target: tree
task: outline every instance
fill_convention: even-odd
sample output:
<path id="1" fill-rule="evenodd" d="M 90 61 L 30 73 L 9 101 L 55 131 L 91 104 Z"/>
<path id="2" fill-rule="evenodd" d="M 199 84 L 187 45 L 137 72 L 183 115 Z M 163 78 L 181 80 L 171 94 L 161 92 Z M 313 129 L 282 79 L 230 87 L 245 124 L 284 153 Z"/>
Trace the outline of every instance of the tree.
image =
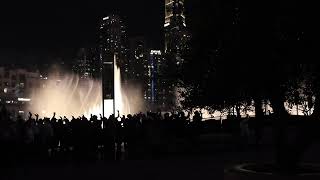
<path id="1" fill-rule="evenodd" d="M 188 101 L 203 104 L 210 106 L 223 107 L 227 105 L 236 106 L 239 115 L 239 107 L 241 103 L 248 101 L 253 100 L 256 113 L 256 120 L 263 119 L 262 101 L 269 101 L 273 109 L 274 113 L 273 123 L 275 131 L 276 153 L 275 159 L 279 168 L 284 171 L 295 168 L 299 162 L 299 159 L 305 150 L 310 141 L 304 141 L 298 138 L 296 143 L 302 146 L 298 147 L 287 146 L 286 140 L 290 117 L 284 105 L 287 100 L 292 104 L 298 105 L 308 99 L 308 110 L 313 104 L 313 97 L 312 92 L 320 92 L 319 80 L 319 67 L 312 70 L 312 86 L 314 86 L 314 90 L 310 91 L 306 89 L 301 90 L 308 95 L 301 97 L 301 91 L 299 87 L 299 76 L 301 72 L 298 61 L 305 58 L 308 50 L 304 33 L 306 31 L 304 21 L 302 17 L 307 17 L 295 14 L 301 8 L 293 2 L 286 1 L 281 3 L 269 1 L 263 7 L 259 6 L 251 8 L 252 4 L 244 3 L 241 7 L 241 23 L 243 28 L 241 32 L 241 37 L 242 41 L 234 37 L 230 39 L 232 33 L 225 36 L 221 39 L 217 38 L 219 35 L 219 27 L 224 32 L 232 32 L 225 23 L 228 23 L 228 15 L 211 12 L 215 10 L 212 6 L 207 8 L 212 8 L 210 13 L 205 11 L 199 15 L 205 18 L 212 14 L 222 17 L 224 22 L 215 27 L 212 33 L 202 33 L 212 29 L 204 26 L 210 24 L 201 25 L 194 30 L 200 34 L 205 34 L 205 37 L 195 35 L 194 55 L 189 65 L 189 69 L 195 69 L 192 74 L 194 77 L 190 84 L 198 89 L 192 91 Z M 320 93 L 314 94 L 315 100 L 313 117 L 320 117 Z M 302 137 L 309 137 L 311 133 L 300 133 Z M 218 0 L 216 5 L 224 4 Z M 245 96 L 240 92 L 245 92 Z M 203 42 L 203 46 L 199 45 Z M 212 41 L 211 44 L 207 41 Z"/>

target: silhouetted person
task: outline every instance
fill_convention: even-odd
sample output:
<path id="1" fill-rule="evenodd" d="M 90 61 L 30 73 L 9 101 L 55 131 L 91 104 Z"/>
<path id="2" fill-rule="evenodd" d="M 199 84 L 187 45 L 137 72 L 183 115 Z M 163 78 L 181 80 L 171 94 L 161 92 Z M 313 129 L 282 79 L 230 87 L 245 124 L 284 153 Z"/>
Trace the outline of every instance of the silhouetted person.
<path id="1" fill-rule="evenodd" d="M 1 146 L 0 161 L 0 165 L 1 169 L 3 169 L 2 166 L 5 167 L 11 164 L 8 163 L 12 162 L 14 146 L 15 136 L 15 128 L 14 123 L 10 118 L 8 111 L 6 110 L 4 106 L 1 112 L 0 127 L 0 140 Z"/>
<path id="2" fill-rule="evenodd" d="M 195 112 L 193 118 L 192 124 L 191 125 L 192 127 L 191 132 L 192 130 L 191 142 L 193 146 L 193 149 L 197 148 L 199 145 L 199 137 L 201 133 L 201 131 L 202 127 L 201 129 L 202 114 L 200 112 L 196 111 Z"/>
<path id="3" fill-rule="evenodd" d="M 258 118 L 252 119 L 252 121 L 250 121 L 249 125 L 249 129 L 251 129 L 253 133 L 254 138 L 254 142 L 257 148 L 260 145 L 262 137 L 263 125 L 263 120 L 265 119 L 262 119 L 264 117 L 261 117 L 261 119 L 256 119 Z"/>
<path id="4" fill-rule="evenodd" d="M 202 121 L 202 116 L 201 112 L 195 111 L 193 118 L 193 122 L 198 123 Z"/>
<path id="5" fill-rule="evenodd" d="M 115 160 L 115 145 L 116 135 L 117 121 L 114 114 L 111 114 L 109 118 L 104 120 L 104 124 L 105 128 L 103 129 L 104 139 L 103 146 L 104 144 L 104 155 L 105 159 L 110 160 Z"/>
<path id="6" fill-rule="evenodd" d="M 247 145 L 249 142 L 250 133 L 249 124 L 249 115 L 247 115 L 246 118 L 243 119 L 240 123 L 240 128 L 241 132 L 240 134 L 243 144 Z"/>
<path id="7" fill-rule="evenodd" d="M 36 134 L 34 122 L 33 123 L 32 115 L 33 114 L 29 113 L 29 117 L 24 126 L 24 132 L 23 139 L 25 154 L 26 156 L 24 157 L 28 160 L 30 160 L 34 157 L 35 139 Z"/>

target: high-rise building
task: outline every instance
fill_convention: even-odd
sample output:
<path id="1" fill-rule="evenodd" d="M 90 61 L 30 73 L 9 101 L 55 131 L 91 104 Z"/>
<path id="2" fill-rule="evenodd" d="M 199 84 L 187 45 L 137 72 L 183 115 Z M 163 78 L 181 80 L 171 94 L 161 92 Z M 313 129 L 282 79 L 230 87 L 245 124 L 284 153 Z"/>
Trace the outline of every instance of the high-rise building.
<path id="1" fill-rule="evenodd" d="M 73 72 L 74 72 L 79 75 L 81 79 L 94 78 L 99 78 L 101 74 L 100 69 L 99 51 L 98 50 L 97 48 L 81 48 L 78 53 L 76 59 L 75 63 L 72 67 Z"/>
<path id="2" fill-rule="evenodd" d="M 111 16 L 104 17 L 101 22 L 100 27 L 100 39 L 99 37 L 100 57 L 102 62 L 108 62 L 113 61 L 114 54 L 117 54 L 118 59 L 117 63 L 122 67 L 127 63 L 128 50 L 127 45 L 127 40 L 126 27 L 122 19 L 117 15 L 109 15 Z"/>
<path id="3" fill-rule="evenodd" d="M 184 11 L 185 11 L 184 5 L 185 1 L 183 0 L 165 0 L 165 21 L 164 25 L 165 31 L 165 53 L 169 53 L 173 55 L 177 64 L 178 65 L 183 63 L 184 62 L 184 58 L 183 57 L 189 49 L 189 45 L 188 44 L 190 40 L 190 35 L 187 30 L 186 23 L 186 19 Z"/>
<path id="4" fill-rule="evenodd" d="M 126 67 L 127 61 L 127 54 L 128 50 L 126 46 L 127 45 L 127 41 L 126 28 L 120 16 L 116 15 L 109 15 L 111 16 L 104 17 L 101 22 L 100 27 L 99 45 L 100 55 L 100 59 L 102 70 L 102 85 L 103 107 L 103 116 L 109 111 L 104 107 L 109 107 L 109 103 L 113 103 L 113 113 L 115 113 L 115 92 L 114 90 L 115 84 L 114 80 L 115 64 L 121 68 Z"/>
<path id="5" fill-rule="evenodd" d="M 148 78 L 148 73 L 147 75 L 148 69 L 148 60 L 149 62 L 148 55 L 149 57 L 148 50 L 148 45 L 146 39 L 143 37 L 132 37 L 134 38 L 130 38 L 130 53 L 128 66 L 128 74 L 127 78 L 132 81 L 135 81 L 141 83 L 145 85 Z"/>
<path id="6" fill-rule="evenodd" d="M 161 50 L 150 50 L 150 45 L 144 37 L 139 36 L 137 37 L 130 38 L 130 56 L 128 66 L 129 64 L 129 69 L 126 76 L 128 81 L 137 85 L 141 88 L 145 102 L 149 109 L 155 109 L 159 103 L 158 99 L 159 95 L 157 94 L 161 92 L 163 78 L 161 68 L 161 63 L 163 63 L 163 58 Z M 160 87 L 160 91 L 158 90 Z"/>
<path id="7" fill-rule="evenodd" d="M 144 37 L 139 36 L 137 37 L 130 38 L 130 54 L 128 80 L 141 88 L 142 92 L 145 102 L 146 105 L 151 105 L 152 103 L 152 95 L 151 83 L 152 73 L 151 67 L 156 66 L 151 64 L 152 62 L 150 58 L 151 55 L 149 45 L 147 41 Z"/>
<path id="8" fill-rule="evenodd" d="M 164 97 L 159 93 L 163 92 L 161 91 L 164 87 L 162 85 L 162 74 L 161 69 L 163 61 L 162 52 L 159 50 L 151 50 L 150 53 L 149 57 L 148 70 L 148 86 L 147 90 L 146 97 L 151 104 L 152 105 L 161 104 L 162 100 L 161 97 Z"/>
<path id="9" fill-rule="evenodd" d="M 164 31 L 165 35 L 164 54 L 164 60 L 162 64 L 161 73 L 161 84 L 162 88 L 159 88 L 158 93 L 161 98 L 158 102 L 161 106 L 162 109 L 171 109 L 175 108 L 176 104 L 176 88 L 180 78 L 181 78 L 185 61 L 190 54 L 190 44 L 191 36 L 187 28 L 185 12 L 185 0 L 165 0 L 165 10 Z"/>
<path id="10" fill-rule="evenodd" d="M 0 107 L 1 104 L 5 105 L 8 111 L 14 116 L 20 115 L 24 118 L 28 113 L 28 105 L 34 100 L 30 97 L 33 93 L 37 93 L 41 86 L 41 76 L 38 70 L 32 70 L 17 68 L 0 67 Z"/>

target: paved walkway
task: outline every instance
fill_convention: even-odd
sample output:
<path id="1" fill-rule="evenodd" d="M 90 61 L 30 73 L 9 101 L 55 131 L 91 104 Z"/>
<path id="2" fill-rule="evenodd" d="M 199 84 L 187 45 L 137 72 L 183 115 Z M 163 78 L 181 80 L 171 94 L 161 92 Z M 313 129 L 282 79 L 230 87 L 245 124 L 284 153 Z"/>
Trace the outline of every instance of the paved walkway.
<path id="1" fill-rule="evenodd" d="M 1 178 L 1 180 L 11 179 L 32 180 L 65 180 L 63 179 L 72 180 L 100 180 L 104 179 L 111 180 L 113 179 L 118 180 L 126 180 L 130 179 L 145 180 L 158 180 L 177 180 L 181 179 L 185 180 L 206 179 L 204 178 L 217 179 L 223 179 L 223 169 L 220 162 L 207 159 L 198 158 L 194 159 L 190 158 L 190 159 L 160 160 L 129 161 L 123 161 L 104 163 L 89 163 L 82 165 L 66 165 L 42 166 L 22 167 L 11 170 L 5 174 L 7 175 Z"/>
<path id="2" fill-rule="evenodd" d="M 142 160 L 138 161 L 128 160 L 123 161 L 89 162 L 80 164 L 72 163 L 27 164 L 23 166 L 7 169 L 1 169 L 0 180 L 13 180 L 17 179 L 26 180 L 66 180 L 86 180 L 105 179 L 110 180 L 114 179 L 119 180 L 126 179 L 151 180 L 181 180 L 185 180 L 208 179 L 212 180 L 219 179 L 231 180 L 244 179 L 248 180 L 253 179 L 263 180 L 268 178 L 273 180 L 280 179 L 282 180 L 287 178 L 281 177 L 277 178 L 269 176 L 250 175 L 238 173 L 223 172 L 224 170 L 234 166 L 234 165 L 249 162 L 272 162 L 273 157 L 272 146 L 268 145 L 263 146 L 259 151 L 252 149 L 241 149 L 236 146 L 229 143 L 225 143 L 230 137 L 226 135 L 220 135 L 220 137 L 213 135 L 205 135 L 201 140 L 199 147 L 194 148 L 193 152 L 162 158 L 162 160 Z M 306 154 L 303 161 L 318 163 L 320 162 L 320 144 L 312 147 Z M 223 136 L 224 141 L 218 140 Z M 299 177 L 289 178 L 293 180 Z"/>

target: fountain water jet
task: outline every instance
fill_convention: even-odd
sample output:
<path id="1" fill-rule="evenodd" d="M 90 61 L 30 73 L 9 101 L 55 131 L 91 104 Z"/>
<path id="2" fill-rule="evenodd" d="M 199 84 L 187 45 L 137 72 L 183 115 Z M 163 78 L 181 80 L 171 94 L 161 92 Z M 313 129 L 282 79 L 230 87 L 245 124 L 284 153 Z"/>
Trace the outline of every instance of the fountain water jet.
<path id="1" fill-rule="evenodd" d="M 99 116 L 102 112 L 102 93 L 101 80 L 96 80 L 87 78 L 83 79 L 75 74 L 66 73 L 62 74 L 56 70 L 49 74 L 48 78 L 42 81 L 40 88 L 36 88 L 30 93 L 31 103 L 25 110 L 34 113 L 38 113 L 40 117 L 51 117 L 55 111 L 58 116 L 65 116 L 68 118 L 84 115 L 89 118 L 91 114 Z M 118 109 L 121 115 L 125 115 L 131 113 L 137 113 L 144 110 L 142 93 L 141 88 L 131 85 L 123 85 L 121 81 L 121 69 L 115 64 L 114 78 L 115 86 L 115 106 L 117 111 Z M 113 113 L 113 102 L 109 103 L 105 104 L 105 112 L 111 112 L 105 114 L 107 117 Z"/>

